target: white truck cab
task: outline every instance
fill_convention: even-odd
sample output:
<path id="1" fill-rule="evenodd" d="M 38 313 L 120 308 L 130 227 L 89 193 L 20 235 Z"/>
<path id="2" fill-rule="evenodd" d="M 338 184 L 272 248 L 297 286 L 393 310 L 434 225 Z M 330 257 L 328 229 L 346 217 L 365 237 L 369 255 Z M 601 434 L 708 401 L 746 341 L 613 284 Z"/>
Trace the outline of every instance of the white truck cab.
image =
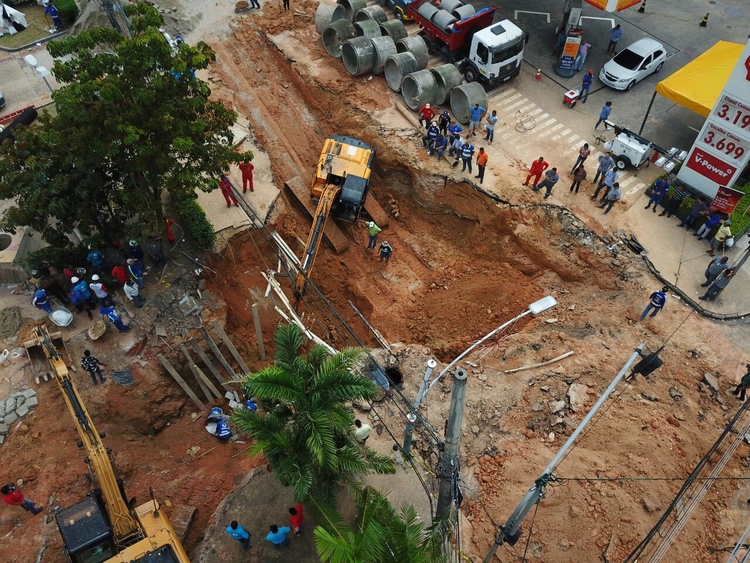
<path id="1" fill-rule="evenodd" d="M 529 36 L 512 22 L 506 19 L 492 25 L 475 33 L 472 39 L 468 60 L 464 69 L 464 74 L 467 82 L 478 81 L 494 86 L 516 77 L 519 73 L 522 62 L 525 43 Z"/>

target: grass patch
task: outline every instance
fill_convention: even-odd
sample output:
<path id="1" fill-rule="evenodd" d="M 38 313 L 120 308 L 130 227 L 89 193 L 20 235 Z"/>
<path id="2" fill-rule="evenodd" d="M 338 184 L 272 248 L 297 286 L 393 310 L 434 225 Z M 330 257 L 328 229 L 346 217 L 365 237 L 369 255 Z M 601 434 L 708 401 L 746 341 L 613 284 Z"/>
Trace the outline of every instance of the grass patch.
<path id="1" fill-rule="evenodd" d="M 50 36 L 48 30 L 50 26 L 44 16 L 44 8 L 33 1 L 20 4 L 14 8 L 23 13 L 26 18 L 28 26 L 24 31 L 17 33 L 13 35 L 7 34 L 0 36 L 0 47 L 14 49 L 26 44 L 33 43 Z"/>

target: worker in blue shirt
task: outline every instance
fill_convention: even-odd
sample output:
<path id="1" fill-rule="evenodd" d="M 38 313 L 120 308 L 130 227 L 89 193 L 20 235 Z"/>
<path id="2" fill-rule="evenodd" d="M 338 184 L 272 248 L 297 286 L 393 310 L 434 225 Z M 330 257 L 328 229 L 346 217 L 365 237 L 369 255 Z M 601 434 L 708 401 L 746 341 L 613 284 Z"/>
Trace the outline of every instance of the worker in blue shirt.
<path id="1" fill-rule="evenodd" d="M 473 155 L 475 151 L 475 147 L 467 140 L 463 146 L 461 150 L 461 156 L 463 164 L 462 172 L 466 170 L 467 166 L 470 174 L 472 173 L 472 161 Z"/>
<path id="2" fill-rule="evenodd" d="M 447 148 L 448 144 L 447 138 L 443 135 L 439 134 L 429 151 L 429 155 L 432 156 L 435 152 L 439 161 L 440 159 Z"/>
<path id="3" fill-rule="evenodd" d="M 52 310 L 46 290 L 40 288 L 35 294 L 31 301 L 32 305 L 43 311 L 47 313 L 52 313 Z"/>
<path id="4" fill-rule="evenodd" d="M 107 307 L 100 307 L 100 314 L 107 317 L 111 322 L 115 325 L 119 332 L 127 332 L 130 328 L 124 324 L 119 314 L 118 314 L 113 306 Z"/>
<path id="5" fill-rule="evenodd" d="M 706 238 L 709 234 L 719 223 L 723 218 L 723 215 L 720 213 L 715 211 L 713 212 L 709 212 L 708 218 L 705 222 L 693 235 L 699 237 L 698 240 L 702 240 Z"/>
<path id="6" fill-rule="evenodd" d="M 292 530 L 288 527 L 279 527 L 275 525 L 271 525 L 269 534 L 267 534 L 266 539 L 272 543 L 276 549 L 283 545 L 289 548 L 289 541 L 285 536 Z"/>
<path id="7" fill-rule="evenodd" d="M 448 133 L 450 138 L 449 141 L 452 145 L 460 136 L 461 132 L 463 132 L 463 129 L 461 125 L 454 121 L 448 126 Z"/>
<path id="8" fill-rule="evenodd" d="M 246 551 L 249 549 L 251 536 L 237 521 L 232 521 L 226 529 L 226 533 L 230 535 L 234 539 L 240 542 L 242 551 Z"/>
<path id="9" fill-rule="evenodd" d="M 609 117 L 611 113 L 612 105 L 612 101 L 607 101 L 600 112 L 599 119 L 594 127 L 595 131 L 601 123 L 604 122 L 605 130 L 608 130 L 608 126 L 606 121 Z"/>
<path id="10" fill-rule="evenodd" d="M 80 281 L 78 277 L 74 277 L 70 279 L 74 290 L 83 296 L 83 297 L 90 306 L 95 306 L 97 302 L 96 298 L 90 290 L 89 286 L 85 280 L 81 280 Z"/>
<path id="11" fill-rule="evenodd" d="M 482 116 L 487 112 L 486 108 L 480 107 L 478 103 L 475 103 L 473 107 L 470 110 L 470 121 L 469 132 L 466 136 L 472 135 L 476 136 L 476 131 L 479 126 Z"/>
<path id="12" fill-rule="evenodd" d="M 426 148 L 431 152 L 435 139 L 439 136 L 440 132 L 438 125 L 434 123 L 430 123 L 427 133 L 422 139 L 423 145 Z"/>
<path id="13" fill-rule="evenodd" d="M 669 288 L 665 286 L 660 291 L 656 291 L 651 294 L 649 303 L 641 315 L 640 320 L 643 321 L 647 315 L 649 311 L 653 309 L 651 317 L 655 317 L 662 309 L 666 303 L 667 299 L 667 295 Z"/>
<path id="14" fill-rule="evenodd" d="M 620 25 L 618 24 L 611 30 L 610 35 L 610 39 L 606 54 L 610 54 L 614 55 L 618 41 L 622 38 L 623 32 Z"/>
<path id="15" fill-rule="evenodd" d="M 104 255 L 101 251 L 97 250 L 91 250 L 87 257 L 87 260 L 95 270 L 101 270 L 104 264 Z"/>
<path id="16" fill-rule="evenodd" d="M 49 16 L 53 23 L 55 30 L 59 30 L 62 26 L 62 23 L 58 9 L 50 1 L 46 6 L 43 14 L 45 17 Z"/>
<path id="17" fill-rule="evenodd" d="M 652 188 L 652 194 L 647 204 L 644 209 L 649 209 L 652 203 L 654 205 L 653 209 L 653 213 L 656 213 L 657 207 L 658 205 L 666 194 L 670 186 L 668 180 L 664 178 L 659 178 L 654 184 Z"/>
<path id="18" fill-rule="evenodd" d="M 582 103 L 586 103 L 590 88 L 594 80 L 593 69 L 589 69 L 589 70 L 584 76 L 582 80 L 581 93 Z"/>

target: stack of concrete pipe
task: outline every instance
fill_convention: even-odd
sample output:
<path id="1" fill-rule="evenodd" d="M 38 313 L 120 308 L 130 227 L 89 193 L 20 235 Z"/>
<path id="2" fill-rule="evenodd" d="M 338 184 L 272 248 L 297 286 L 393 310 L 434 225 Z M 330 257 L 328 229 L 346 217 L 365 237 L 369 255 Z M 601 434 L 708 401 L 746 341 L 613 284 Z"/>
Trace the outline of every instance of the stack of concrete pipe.
<path id="1" fill-rule="evenodd" d="M 341 52 L 342 44 L 346 41 L 357 36 L 357 33 L 352 23 L 346 19 L 339 19 L 328 24 L 323 31 L 322 36 L 323 45 L 327 52 L 335 58 L 341 58 Z"/>
<path id="2" fill-rule="evenodd" d="M 401 86 L 401 92 L 405 102 L 408 107 L 415 111 L 427 103 L 433 104 L 437 104 L 437 86 L 434 74 L 429 70 L 419 70 L 404 77 Z"/>
<path id="3" fill-rule="evenodd" d="M 345 8 L 339 4 L 329 3 L 324 1 L 320 3 L 316 11 L 315 20 L 315 29 L 321 36 L 325 28 L 334 21 L 344 19 L 346 14 Z"/>
<path id="4" fill-rule="evenodd" d="M 470 120 L 470 110 L 476 104 L 484 108 L 488 108 L 488 99 L 487 94 L 483 86 L 475 82 L 460 85 L 452 89 L 450 93 L 450 103 L 452 112 L 458 122 L 464 124 L 468 124 Z"/>
<path id="5" fill-rule="evenodd" d="M 440 10 L 440 9 L 427 1 L 418 8 L 417 12 L 428 21 L 432 22 L 435 16 Z"/>
<path id="6" fill-rule="evenodd" d="M 358 11 L 366 7 L 366 0 L 337 0 L 337 3 L 342 6 L 345 10 L 345 18 L 351 22 L 353 22 L 355 16 Z"/>
<path id="7" fill-rule="evenodd" d="M 460 0 L 445 0 L 441 2 L 441 11 L 445 11 L 453 15 L 458 21 L 472 15 L 476 12 L 475 8 L 470 4 L 465 4 Z"/>
<path id="8" fill-rule="evenodd" d="M 357 76 L 368 73 L 379 74 L 383 72 L 387 60 L 396 53 L 396 45 L 389 36 L 380 36 L 372 38 L 361 36 L 350 39 L 343 43 L 341 51 L 344 65 L 347 71 L 353 76 Z"/>
<path id="9" fill-rule="evenodd" d="M 449 31 L 450 27 L 458 20 L 452 13 L 446 10 L 440 9 L 442 10 L 437 11 L 433 17 L 432 21 L 434 25 L 444 30 Z"/>
<path id="10" fill-rule="evenodd" d="M 354 22 L 359 22 L 367 20 L 372 20 L 378 22 L 378 24 L 384 23 L 388 20 L 386 14 L 382 7 L 376 5 L 371 6 L 360 9 L 355 15 Z"/>
<path id="11" fill-rule="evenodd" d="M 434 76 L 436 83 L 436 104 L 444 104 L 449 100 L 451 92 L 454 88 L 462 84 L 463 78 L 458 68 L 453 64 L 448 63 L 434 68 L 430 71 Z"/>
<path id="12" fill-rule="evenodd" d="M 429 56 L 427 45 L 422 37 L 418 35 L 408 36 L 396 42 L 397 52 L 400 53 L 409 52 L 413 54 L 417 61 L 418 65 L 418 69 L 423 69 L 427 67 Z"/>

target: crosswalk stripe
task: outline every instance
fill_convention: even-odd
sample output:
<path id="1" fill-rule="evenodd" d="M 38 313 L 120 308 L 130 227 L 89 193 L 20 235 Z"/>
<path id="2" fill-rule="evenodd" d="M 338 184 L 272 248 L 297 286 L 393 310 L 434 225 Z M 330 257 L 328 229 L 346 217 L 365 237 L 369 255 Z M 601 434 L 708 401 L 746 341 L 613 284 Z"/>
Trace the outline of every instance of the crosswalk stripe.
<path id="1" fill-rule="evenodd" d="M 540 124 L 538 120 L 537 125 L 534 131 L 537 134 L 548 127 L 552 126 L 552 125 L 558 121 L 554 118 L 552 118 Z"/>
<path id="2" fill-rule="evenodd" d="M 557 135 L 551 138 L 551 140 L 555 141 L 569 134 L 572 131 L 569 129 L 565 129 Z"/>
<path id="3" fill-rule="evenodd" d="M 523 99 L 515 103 L 504 108 L 503 109 L 507 111 L 510 111 L 523 104 L 529 101 L 527 100 L 529 99 L 524 98 Z"/>
<path id="4" fill-rule="evenodd" d="M 631 195 L 638 192 L 639 191 L 647 186 L 645 183 L 642 182 L 629 189 L 625 194 L 626 195 Z"/>
<path id="5" fill-rule="evenodd" d="M 501 99 L 515 92 L 516 92 L 516 90 L 512 88 L 508 88 L 507 90 L 500 91 L 495 94 L 488 99 L 488 101 L 496 101 Z"/>
<path id="6" fill-rule="evenodd" d="M 520 93 L 518 93 L 501 101 L 498 105 L 503 106 L 504 106 L 522 96 Z"/>
<path id="7" fill-rule="evenodd" d="M 564 127 L 564 125 L 558 123 L 558 124 L 544 132 L 539 134 L 537 137 L 540 139 L 544 138 L 548 136 L 563 127 Z"/>

